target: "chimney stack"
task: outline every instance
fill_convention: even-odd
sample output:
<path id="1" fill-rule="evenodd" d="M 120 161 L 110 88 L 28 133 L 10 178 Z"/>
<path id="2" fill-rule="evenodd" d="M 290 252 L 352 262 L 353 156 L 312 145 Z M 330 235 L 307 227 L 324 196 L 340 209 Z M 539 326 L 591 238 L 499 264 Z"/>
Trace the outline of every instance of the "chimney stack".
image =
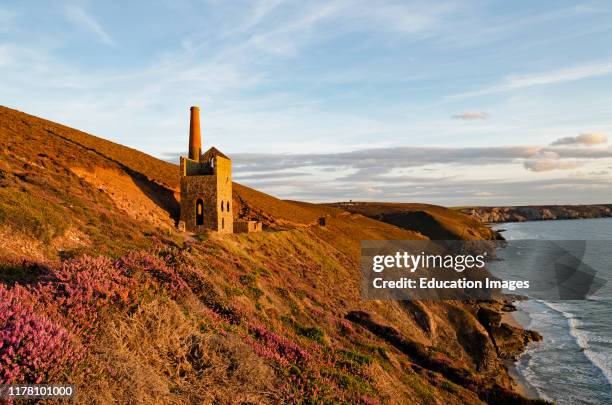
<path id="1" fill-rule="evenodd" d="M 201 140 L 200 125 L 199 106 L 192 106 L 190 109 L 190 122 L 189 145 L 189 157 L 190 159 L 199 161 L 201 152 Z"/>

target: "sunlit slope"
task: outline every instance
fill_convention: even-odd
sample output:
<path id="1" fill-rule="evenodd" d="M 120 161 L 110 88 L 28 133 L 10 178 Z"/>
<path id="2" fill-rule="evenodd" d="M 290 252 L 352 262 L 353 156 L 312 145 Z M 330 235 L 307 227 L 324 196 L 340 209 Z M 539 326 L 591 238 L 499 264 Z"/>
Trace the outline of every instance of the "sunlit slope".
<path id="1" fill-rule="evenodd" d="M 175 234 L 175 222 L 179 211 L 178 167 L 138 151 L 53 122 L 0 106 L 0 231 L 3 236 L 0 251 L 28 254 L 34 257 L 68 257 L 82 252 L 105 253 L 148 245 L 152 236 L 180 241 Z M 340 210 L 313 204 L 284 201 L 244 186 L 234 184 L 234 217 L 261 221 L 269 229 L 286 229 L 315 225 L 322 216 L 337 217 L 344 214 Z M 368 226 L 388 226 L 359 217 Z"/>
<path id="2" fill-rule="evenodd" d="M 337 203 L 328 205 L 356 213 L 406 229 L 419 232 L 431 239 L 439 240 L 462 239 L 468 240 L 479 239 L 494 239 L 498 237 L 496 234 L 478 220 L 461 212 L 443 207 L 429 204 L 407 203 L 361 202 Z"/>

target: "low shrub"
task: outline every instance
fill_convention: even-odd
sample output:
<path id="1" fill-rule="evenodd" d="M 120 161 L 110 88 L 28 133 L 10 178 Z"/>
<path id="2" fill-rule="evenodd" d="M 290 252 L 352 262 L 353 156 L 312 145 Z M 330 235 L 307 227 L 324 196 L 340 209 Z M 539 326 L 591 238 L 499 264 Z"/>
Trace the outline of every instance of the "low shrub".
<path id="1" fill-rule="evenodd" d="M 175 296 L 188 286 L 176 270 L 168 266 L 163 257 L 146 252 L 134 252 L 115 260 L 105 257 L 84 257 L 45 267 L 47 272 L 40 280 L 23 286 L 18 284 L 10 287 L 0 283 L 0 383 L 29 383 L 50 382 L 83 358 L 84 349 L 95 335 L 100 320 L 108 310 L 129 309 L 137 304 L 142 296 L 160 291 Z"/>
<path id="2" fill-rule="evenodd" d="M 275 333 L 270 331 L 261 325 L 250 325 L 249 330 L 260 343 L 255 345 L 255 349 L 262 357 L 277 361 L 283 365 L 287 365 L 291 363 L 298 363 L 311 361 L 312 357 L 307 351 L 295 343 Z"/>
<path id="3" fill-rule="evenodd" d="M 36 308 L 37 298 L 20 285 L 9 289 L 0 284 L 0 384 L 10 384 L 26 382 L 32 383 L 53 382 L 71 364 L 79 361 L 83 354 L 82 346 L 76 340 L 74 334 L 68 331 L 59 321 L 48 316 Z"/>

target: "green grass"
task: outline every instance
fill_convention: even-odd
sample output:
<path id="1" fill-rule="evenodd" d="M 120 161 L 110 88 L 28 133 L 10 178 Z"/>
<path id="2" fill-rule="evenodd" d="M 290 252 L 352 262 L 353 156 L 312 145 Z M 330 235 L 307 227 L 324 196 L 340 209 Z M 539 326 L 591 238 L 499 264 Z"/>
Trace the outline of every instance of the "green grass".
<path id="1" fill-rule="evenodd" d="M 254 286 L 256 282 L 256 275 L 254 274 L 243 274 L 245 275 L 240 275 L 239 279 L 240 283 L 246 286 Z"/>
<path id="2" fill-rule="evenodd" d="M 362 365 L 369 365 L 373 363 L 373 359 L 371 356 L 367 355 L 351 350 L 340 349 L 335 352 L 342 357 L 355 363 Z"/>
<path id="3" fill-rule="evenodd" d="M 297 334 L 301 336 L 305 337 L 316 342 L 320 344 L 325 344 L 325 335 L 322 329 L 318 327 L 314 326 L 310 327 L 304 326 L 294 321 L 294 328 Z"/>
<path id="4" fill-rule="evenodd" d="M 428 404 L 432 404 L 436 403 L 435 398 L 434 391 L 431 385 L 421 378 L 414 372 L 408 372 L 404 378 L 404 382 L 411 388 L 418 397 L 417 403 Z"/>
<path id="5" fill-rule="evenodd" d="M 448 391 L 455 394 L 459 393 L 460 389 L 460 387 L 456 384 L 452 382 L 447 380 L 443 380 L 441 384 L 441 387 L 447 391 Z"/>
<path id="6" fill-rule="evenodd" d="M 322 374 L 328 378 L 329 378 L 341 388 L 351 393 L 356 393 L 362 395 L 371 395 L 375 396 L 377 392 L 367 380 L 358 376 L 352 375 L 338 370 L 325 367 L 322 370 Z"/>
<path id="7" fill-rule="evenodd" d="M 66 213 L 64 209 L 46 200 L 30 194 L 17 192 L 12 188 L 0 188 L 0 224 L 10 224 L 12 228 L 32 237 L 39 239 L 45 243 L 49 243 L 53 237 L 62 235 L 67 228 Z"/>

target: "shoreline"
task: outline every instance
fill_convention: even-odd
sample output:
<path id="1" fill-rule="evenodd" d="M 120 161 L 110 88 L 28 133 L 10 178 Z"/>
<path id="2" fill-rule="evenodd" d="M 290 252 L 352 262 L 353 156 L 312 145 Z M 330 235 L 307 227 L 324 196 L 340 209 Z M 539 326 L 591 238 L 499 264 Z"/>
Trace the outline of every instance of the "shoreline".
<path id="1" fill-rule="evenodd" d="M 516 365 L 517 361 L 510 359 L 503 360 L 503 362 L 509 375 L 513 382 L 513 389 L 521 395 L 530 399 L 542 399 L 537 392 L 528 382 L 522 374 L 520 374 Z M 503 312 L 501 322 L 520 329 L 525 329 L 525 327 L 519 323 L 517 319 L 514 315 L 514 312 Z"/>

